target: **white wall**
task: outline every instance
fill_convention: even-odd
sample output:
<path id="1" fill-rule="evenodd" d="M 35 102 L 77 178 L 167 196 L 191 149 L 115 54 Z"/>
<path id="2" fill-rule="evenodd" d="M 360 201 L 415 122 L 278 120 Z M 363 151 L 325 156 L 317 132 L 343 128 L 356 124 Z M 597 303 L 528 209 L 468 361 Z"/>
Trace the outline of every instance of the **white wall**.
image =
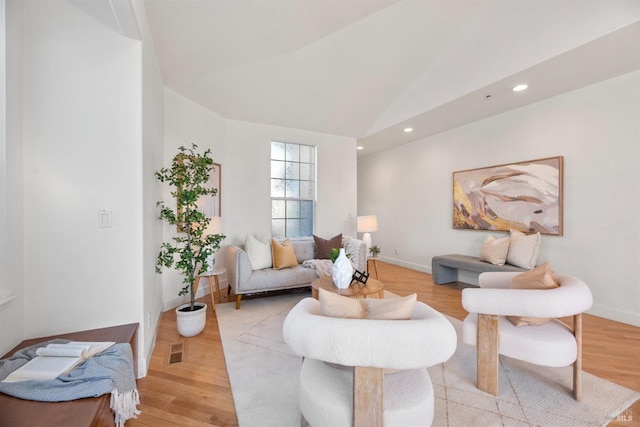
<path id="1" fill-rule="evenodd" d="M 222 178 L 221 193 L 223 234 L 227 236 L 222 245 L 243 244 L 249 232 L 262 237 L 271 236 L 270 165 L 270 142 L 275 140 L 313 145 L 317 147 L 317 176 L 318 182 L 315 233 L 321 236 L 329 237 L 341 232 L 348 235 L 355 235 L 356 193 L 357 184 L 355 139 L 312 132 L 231 120 L 227 120 L 169 89 L 165 89 L 165 144 L 164 165 L 168 166 L 180 145 L 189 146 L 193 141 L 202 149 L 211 148 L 213 161 L 221 164 Z M 173 270 L 163 270 L 164 308 L 168 309 L 184 302 L 186 297 L 177 297 L 183 278 Z M 163 233 L 165 240 L 176 234 L 173 227 L 163 225 Z M 217 265 L 223 265 L 225 252 L 223 248 L 216 256 Z M 169 188 L 163 188 L 163 200 L 170 201 Z M 199 289 L 197 297 L 204 295 L 209 290 Z M 224 279 L 220 286 L 226 286 Z"/>
<path id="2" fill-rule="evenodd" d="M 164 124 L 164 158 L 161 166 L 169 167 L 173 158 L 178 152 L 178 146 L 190 147 L 193 142 L 198 146 L 198 151 L 203 152 L 207 149 L 211 149 L 211 156 L 214 162 L 222 165 L 223 190 L 226 168 L 225 127 L 224 119 L 220 116 L 169 89 L 165 89 L 164 94 L 165 117 Z M 165 311 L 189 300 L 188 296 L 178 297 L 178 293 L 183 286 L 183 277 L 173 269 L 163 269 L 162 277 L 163 289 L 163 302 Z M 171 227 L 165 223 L 162 227 L 163 239 L 166 241 L 176 235 L 175 227 Z M 222 207 L 222 221 L 223 235 L 228 227 L 225 220 L 225 201 L 226 191 L 220 191 Z M 168 185 L 162 185 L 162 199 L 169 205 L 173 202 Z M 197 294 L 197 299 L 209 292 L 205 286 L 201 286 Z M 159 244 L 153 251 L 154 260 L 159 248 Z M 156 218 L 158 212 L 156 207 Z M 225 285 L 222 281 L 221 287 Z M 219 253 L 216 257 L 220 257 Z"/>
<path id="3" fill-rule="evenodd" d="M 133 322 L 142 323 L 142 286 L 144 261 L 142 254 L 142 190 L 141 43 L 124 37 L 90 15 L 65 1 L 24 1 L 23 77 L 24 169 L 24 266 L 25 338 Z M 113 228 L 98 228 L 98 209 L 108 209 L 113 211 Z"/>
<path id="4" fill-rule="evenodd" d="M 155 171 L 163 166 L 164 144 L 164 87 L 153 44 L 144 6 L 140 0 L 132 3 L 143 43 L 142 56 L 142 118 L 143 122 L 142 135 L 143 154 L 142 163 L 142 173 L 143 197 L 141 201 L 143 214 L 143 289 L 143 298 L 141 310 L 144 315 L 140 328 L 144 339 L 143 348 L 139 353 L 139 376 L 145 376 L 147 369 L 147 356 L 152 354 L 159 318 L 163 308 L 162 277 L 155 273 L 156 253 L 162 241 L 162 225 L 157 219 L 158 215 L 156 205 L 157 199 L 162 190 L 160 184 L 155 178 Z"/>
<path id="5" fill-rule="evenodd" d="M 591 288 L 595 299 L 592 314 L 640 326 L 640 222 L 637 217 L 640 206 L 640 188 L 637 184 L 640 159 L 640 72 L 635 72 L 437 135 L 381 153 L 360 159 L 358 163 L 358 210 L 378 214 L 379 231 L 373 234 L 374 243 L 381 246 L 383 259 L 430 273 L 431 257 L 451 253 L 477 255 L 487 232 L 452 229 L 452 172 L 461 170 L 560 155 L 564 156 L 564 236 L 544 236 L 539 261 L 548 260 L 553 270 L 581 277 Z M 467 277 L 464 281 L 474 281 L 476 277 Z"/>
<path id="6" fill-rule="evenodd" d="M 24 329 L 23 257 L 22 180 L 23 161 L 22 149 L 22 6 L 18 0 L 0 0 L 0 77 L 0 168 L 0 298 L 10 296 L 17 297 L 6 304 L 0 307 L 0 337 L 0 357 L 23 339 Z"/>
<path id="7" fill-rule="evenodd" d="M 314 232 L 318 236 L 329 238 L 339 233 L 355 236 L 357 202 L 356 139 L 319 133 L 231 120 L 226 120 L 227 167 L 223 169 L 223 221 L 227 235 L 226 245 L 244 244 L 247 234 L 251 233 L 261 238 L 271 236 L 270 160 L 271 140 L 317 146 L 317 193 Z"/>

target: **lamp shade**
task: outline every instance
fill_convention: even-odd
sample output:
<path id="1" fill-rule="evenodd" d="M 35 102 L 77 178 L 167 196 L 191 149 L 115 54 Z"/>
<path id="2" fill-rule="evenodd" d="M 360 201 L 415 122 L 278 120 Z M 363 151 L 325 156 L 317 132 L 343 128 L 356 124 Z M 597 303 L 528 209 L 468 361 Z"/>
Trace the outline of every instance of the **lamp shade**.
<path id="1" fill-rule="evenodd" d="M 378 226 L 377 219 L 376 215 L 369 215 L 365 216 L 361 216 L 357 217 L 357 231 L 360 232 L 366 233 L 370 232 L 374 232 L 378 230 Z"/>
<path id="2" fill-rule="evenodd" d="M 215 216 L 210 218 L 210 221 L 204 234 L 207 235 L 221 234 L 222 231 L 221 218 L 220 216 Z"/>

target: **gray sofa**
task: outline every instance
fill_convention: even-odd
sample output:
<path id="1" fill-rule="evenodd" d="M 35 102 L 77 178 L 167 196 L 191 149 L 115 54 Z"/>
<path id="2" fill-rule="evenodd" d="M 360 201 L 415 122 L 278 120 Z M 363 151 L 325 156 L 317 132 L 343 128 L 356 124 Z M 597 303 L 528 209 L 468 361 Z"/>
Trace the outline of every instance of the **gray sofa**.
<path id="1" fill-rule="evenodd" d="M 303 266 L 303 261 L 314 259 L 315 253 L 315 243 L 313 237 L 290 239 L 293 245 L 298 264 L 296 267 L 286 268 L 278 270 L 271 268 L 266 268 L 259 270 L 253 270 L 248 255 L 242 246 L 227 246 L 226 265 L 229 283 L 236 296 L 236 309 L 240 308 L 242 296 L 262 292 L 305 287 L 310 286 L 311 282 L 319 277 L 315 269 Z M 362 241 L 353 239 L 358 243 L 357 266 L 360 271 L 366 270 L 366 244 Z"/>

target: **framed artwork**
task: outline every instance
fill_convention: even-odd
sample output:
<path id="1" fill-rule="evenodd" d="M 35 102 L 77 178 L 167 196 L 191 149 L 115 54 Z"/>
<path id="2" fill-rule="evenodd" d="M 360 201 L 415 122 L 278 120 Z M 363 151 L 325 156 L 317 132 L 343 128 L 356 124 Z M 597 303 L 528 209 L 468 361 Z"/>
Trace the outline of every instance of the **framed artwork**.
<path id="1" fill-rule="evenodd" d="M 210 173 L 209 179 L 205 186 L 208 188 L 216 188 L 217 192 L 215 196 L 208 195 L 202 196 L 197 200 L 198 210 L 203 213 L 207 217 L 211 218 L 221 216 L 221 164 L 212 162 L 213 168 Z M 180 224 L 176 227 L 178 232 L 184 232 L 184 231 Z M 178 212 L 181 212 L 181 208 L 177 208 Z"/>
<path id="2" fill-rule="evenodd" d="M 211 172 L 209 180 L 205 186 L 209 188 L 216 188 L 217 192 L 215 196 L 203 196 L 198 201 L 198 205 L 201 211 L 208 217 L 214 217 L 221 216 L 221 164 L 217 163 L 213 163 L 213 169 Z"/>
<path id="3" fill-rule="evenodd" d="M 453 172 L 453 229 L 504 231 L 514 229 L 524 232 L 537 232 L 550 235 L 563 235 L 563 213 L 563 156 L 558 156 L 521 162 Z"/>

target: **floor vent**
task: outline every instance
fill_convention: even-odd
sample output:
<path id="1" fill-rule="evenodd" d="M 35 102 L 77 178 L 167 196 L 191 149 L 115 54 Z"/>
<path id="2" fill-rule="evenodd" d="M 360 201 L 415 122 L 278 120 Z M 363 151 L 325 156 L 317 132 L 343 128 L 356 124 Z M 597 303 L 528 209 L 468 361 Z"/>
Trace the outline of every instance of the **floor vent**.
<path id="1" fill-rule="evenodd" d="M 183 362 L 184 358 L 185 346 L 185 342 L 174 343 L 170 344 L 170 349 L 169 353 L 168 364 L 173 364 Z"/>

